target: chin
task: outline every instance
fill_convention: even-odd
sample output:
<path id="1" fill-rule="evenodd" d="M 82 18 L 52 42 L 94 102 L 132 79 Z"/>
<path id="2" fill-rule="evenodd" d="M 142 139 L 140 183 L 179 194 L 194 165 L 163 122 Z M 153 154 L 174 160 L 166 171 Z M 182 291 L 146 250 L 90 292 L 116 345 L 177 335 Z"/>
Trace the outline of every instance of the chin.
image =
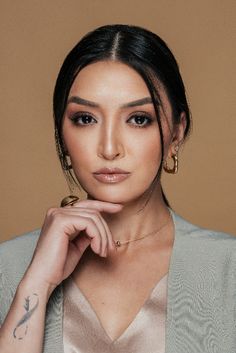
<path id="1" fill-rule="evenodd" d="M 114 190 L 114 192 L 97 192 L 91 193 L 93 192 L 87 192 L 88 196 L 88 199 L 92 199 L 101 201 L 106 202 L 122 204 L 122 205 L 129 204 L 135 202 L 136 202 L 142 198 L 144 192 L 143 190 L 143 193 L 132 193 L 127 191 L 125 192 L 118 192 Z"/>
<path id="2" fill-rule="evenodd" d="M 82 183 L 82 180 L 80 180 L 80 184 L 88 196 L 88 199 L 91 199 L 105 202 L 118 203 L 123 205 L 133 203 L 141 200 L 149 189 L 151 184 L 147 184 L 147 181 L 143 182 L 135 183 L 122 183 L 114 185 L 109 185 L 93 183 L 85 182 L 87 183 Z"/>
<path id="3" fill-rule="evenodd" d="M 87 191 L 88 199 L 92 199 L 105 202 L 118 203 L 122 203 L 122 204 L 126 202 L 127 197 L 125 198 L 119 193 L 120 194 L 113 193 L 95 192 L 91 192 Z"/>

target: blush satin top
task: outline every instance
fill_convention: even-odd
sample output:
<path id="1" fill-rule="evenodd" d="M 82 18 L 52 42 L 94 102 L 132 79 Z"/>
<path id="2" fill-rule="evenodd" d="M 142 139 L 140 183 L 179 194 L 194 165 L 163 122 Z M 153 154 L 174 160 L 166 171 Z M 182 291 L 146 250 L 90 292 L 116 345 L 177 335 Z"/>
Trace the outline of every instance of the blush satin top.
<path id="1" fill-rule="evenodd" d="M 133 353 L 165 353 L 165 329 L 167 302 L 167 284 L 168 274 L 166 274 L 155 286 L 150 295 L 133 320 L 121 335 L 113 341 L 108 335 L 101 324 L 96 314 L 88 301 L 75 283 L 71 276 L 64 281 L 63 288 L 64 295 L 63 336 L 64 353 L 122 353 L 126 352 Z"/>

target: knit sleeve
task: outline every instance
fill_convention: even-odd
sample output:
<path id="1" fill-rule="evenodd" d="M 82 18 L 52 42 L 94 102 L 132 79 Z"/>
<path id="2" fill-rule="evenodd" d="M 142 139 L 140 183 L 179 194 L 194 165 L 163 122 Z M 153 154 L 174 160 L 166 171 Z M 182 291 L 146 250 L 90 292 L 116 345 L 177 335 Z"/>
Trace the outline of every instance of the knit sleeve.
<path id="1" fill-rule="evenodd" d="M 0 244 L 0 324 L 3 323 L 12 303 L 18 286 L 23 277 L 26 270 L 32 258 L 38 239 L 41 230 L 37 230 L 25 234 L 11 239 L 7 241 Z"/>
<path id="2" fill-rule="evenodd" d="M 2 273 L 0 273 L 0 326 L 2 326 L 3 320 L 2 304 L 2 299 L 4 295 L 3 291 L 2 278 Z"/>
<path id="3" fill-rule="evenodd" d="M 9 266 L 7 262 L 5 261 L 4 250 L 6 250 L 4 247 L 0 246 L 0 325 L 2 325 L 7 315 L 14 297 L 15 293 L 15 291 L 10 280 L 9 276 L 7 275 L 9 271 L 8 266 Z"/>

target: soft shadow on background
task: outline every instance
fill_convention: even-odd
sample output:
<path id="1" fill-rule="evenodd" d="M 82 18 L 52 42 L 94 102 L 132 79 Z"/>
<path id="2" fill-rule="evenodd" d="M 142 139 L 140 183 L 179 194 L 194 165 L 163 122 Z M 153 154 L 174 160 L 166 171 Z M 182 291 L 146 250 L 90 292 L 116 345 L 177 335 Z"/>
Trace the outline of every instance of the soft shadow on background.
<path id="1" fill-rule="evenodd" d="M 236 155 L 235 150 L 236 120 L 235 116 L 236 106 L 235 100 L 236 84 L 235 74 L 236 34 L 235 22 L 236 4 L 235 0 L 198 0 L 179 0 L 113 1 L 109 0 L 71 1 L 35 1 L 27 0 L 11 2 L 2 0 L 0 5 L 1 55 L 0 73 L 1 77 L 1 106 L 0 152 L 1 164 L 0 183 L 1 187 L 0 224 L 0 241 L 4 240 L 41 226 L 46 211 L 49 207 L 58 205 L 63 197 L 69 192 L 57 159 L 54 144 L 52 110 L 52 94 L 56 76 L 66 54 L 84 34 L 98 26 L 106 24 L 120 23 L 140 25 L 157 33 L 164 39 L 173 51 L 178 61 L 186 86 L 194 123 L 192 133 L 180 155 L 180 170 L 177 176 L 165 175 L 163 182 L 169 200 L 175 211 L 190 221 L 201 226 L 236 234 L 235 198 Z"/>

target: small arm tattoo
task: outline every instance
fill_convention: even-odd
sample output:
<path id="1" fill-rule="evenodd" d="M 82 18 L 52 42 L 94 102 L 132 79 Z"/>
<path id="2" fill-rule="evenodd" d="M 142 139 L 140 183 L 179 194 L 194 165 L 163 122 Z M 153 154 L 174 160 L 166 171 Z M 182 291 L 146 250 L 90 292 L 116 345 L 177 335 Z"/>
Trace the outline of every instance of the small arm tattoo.
<path id="1" fill-rule="evenodd" d="M 37 300 L 36 301 L 32 308 L 30 308 L 32 301 L 32 297 L 30 300 L 30 296 L 25 297 L 25 301 L 24 308 L 26 312 L 21 319 L 17 324 L 13 332 L 13 336 L 15 339 L 22 340 L 27 333 L 28 329 L 28 321 L 34 312 L 37 308 L 39 304 L 39 299 L 37 294 L 35 293 L 33 293 L 33 298 Z"/>

